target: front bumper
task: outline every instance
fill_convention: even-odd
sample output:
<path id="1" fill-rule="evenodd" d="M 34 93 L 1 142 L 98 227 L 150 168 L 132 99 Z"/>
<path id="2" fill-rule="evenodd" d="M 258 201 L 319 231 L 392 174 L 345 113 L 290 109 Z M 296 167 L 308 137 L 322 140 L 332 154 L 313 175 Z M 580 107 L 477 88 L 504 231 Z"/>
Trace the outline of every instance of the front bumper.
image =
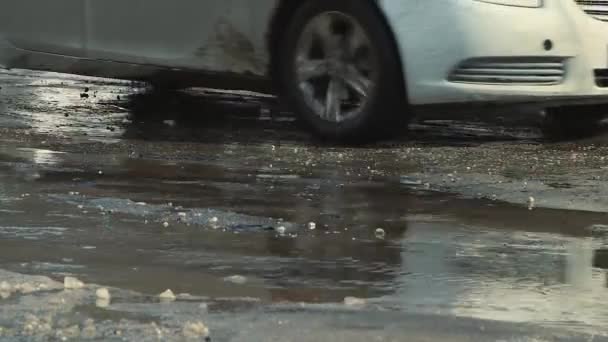
<path id="1" fill-rule="evenodd" d="M 597 19 L 584 12 L 574 0 L 545 0 L 545 7 L 537 9 L 505 6 L 467 0 L 400 2 L 388 0 L 379 0 L 380 5 L 394 33 L 402 59 L 410 104 L 414 105 L 475 102 L 547 102 L 564 100 L 569 103 L 584 102 L 608 102 L 608 87 L 599 86 L 596 77 L 596 69 L 602 71 L 608 68 L 608 23 Z M 533 60 L 544 61 L 563 61 L 563 76 L 557 81 L 544 84 L 537 82 L 492 82 L 487 80 L 466 82 L 456 81 L 452 76 L 457 68 L 468 61 L 488 60 L 492 59 L 522 61 Z"/>

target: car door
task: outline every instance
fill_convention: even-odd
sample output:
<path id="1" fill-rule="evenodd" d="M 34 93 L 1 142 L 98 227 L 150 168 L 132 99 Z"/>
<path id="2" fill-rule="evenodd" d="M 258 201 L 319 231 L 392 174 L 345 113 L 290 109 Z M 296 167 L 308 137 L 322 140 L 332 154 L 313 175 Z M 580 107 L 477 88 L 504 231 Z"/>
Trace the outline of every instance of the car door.
<path id="1" fill-rule="evenodd" d="M 30 0 L 11 0 L 2 2 L 2 7 L 0 11 L 0 34 L 11 43 L 17 47 L 27 50 L 66 55 L 83 56 L 84 52 L 85 25 L 84 20 L 84 0 L 54 0 L 50 1 Z"/>
<path id="2" fill-rule="evenodd" d="M 214 71 L 223 71 L 260 73 L 264 70 L 265 48 L 264 34 L 276 0 L 181 0 L 177 1 L 163 0 L 86 0 L 86 15 L 89 25 L 87 41 L 89 57 L 116 61 Z"/>

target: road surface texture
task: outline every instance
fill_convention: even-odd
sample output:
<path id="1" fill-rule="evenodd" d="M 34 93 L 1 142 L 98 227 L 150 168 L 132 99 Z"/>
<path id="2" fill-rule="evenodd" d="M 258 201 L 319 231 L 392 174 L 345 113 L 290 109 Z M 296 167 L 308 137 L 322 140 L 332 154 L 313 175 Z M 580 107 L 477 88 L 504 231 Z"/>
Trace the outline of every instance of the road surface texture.
<path id="1" fill-rule="evenodd" d="M 421 115 L 405 138 L 362 147 L 344 147 L 316 141 L 269 97 L 195 90 L 162 95 L 127 82 L 13 70 L 0 72 L 0 341 L 94 340 L 113 341 L 264 341 L 608 341 L 608 182 L 608 134 L 571 142 L 547 142 L 537 133 L 538 116 L 515 110 L 481 109 L 477 115 Z"/>

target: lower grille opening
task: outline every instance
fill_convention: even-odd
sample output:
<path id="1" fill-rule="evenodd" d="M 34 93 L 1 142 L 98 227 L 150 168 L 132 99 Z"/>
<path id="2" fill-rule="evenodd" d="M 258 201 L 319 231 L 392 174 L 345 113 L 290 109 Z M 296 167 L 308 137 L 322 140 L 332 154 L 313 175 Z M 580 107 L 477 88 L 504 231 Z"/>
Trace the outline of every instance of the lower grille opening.
<path id="1" fill-rule="evenodd" d="M 596 69 L 594 70 L 596 85 L 599 87 L 604 88 L 608 87 L 608 69 Z"/>
<path id="2" fill-rule="evenodd" d="M 461 63 L 453 70 L 448 79 L 450 82 L 493 84 L 516 85 L 549 85 L 558 84 L 562 82 L 565 76 L 565 64 L 563 58 L 555 57 L 490 57 L 486 58 L 476 58 L 467 60 Z"/>

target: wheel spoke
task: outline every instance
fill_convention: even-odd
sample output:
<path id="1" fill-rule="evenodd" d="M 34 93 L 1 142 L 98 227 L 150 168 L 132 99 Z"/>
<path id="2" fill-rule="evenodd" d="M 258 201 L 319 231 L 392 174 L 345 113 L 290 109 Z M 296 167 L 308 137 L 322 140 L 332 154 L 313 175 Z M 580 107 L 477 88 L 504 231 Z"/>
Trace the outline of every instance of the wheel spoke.
<path id="1" fill-rule="evenodd" d="M 338 54 L 340 50 L 340 37 L 335 34 L 332 29 L 333 20 L 333 16 L 329 15 L 326 15 L 319 18 L 316 23 L 315 31 L 317 35 L 320 40 L 323 47 L 323 52 L 326 57 L 334 56 Z"/>
<path id="2" fill-rule="evenodd" d="M 301 81 L 307 81 L 311 79 L 326 75 L 328 71 L 327 64 L 325 60 L 311 60 L 303 59 L 298 62 L 297 69 L 298 76 Z"/>
<path id="3" fill-rule="evenodd" d="M 366 35 L 363 30 L 359 25 L 354 25 L 352 31 L 351 30 L 346 38 L 346 43 L 345 43 L 348 55 L 351 56 L 355 56 L 357 51 L 360 49 L 369 47 L 369 42 Z"/>
<path id="4" fill-rule="evenodd" d="M 365 76 L 355 67 L 351 65 L 351 66 L 346 67 L 344 72 L 339 75 L 346 85 L 356 92 L 360 97 L 364 98 L 368 97 L 372 87 L 372 82 Z"/>
<path id="5" fill-rule="evenodd" d="M 325 115 L 325 119 L 331 121 L 336 122 L 340 121 L 341 114 L 342 96 L 344 88 L 342 81 L 335 79 L 331 79 L 328 86 L 326 98 Z"/>

